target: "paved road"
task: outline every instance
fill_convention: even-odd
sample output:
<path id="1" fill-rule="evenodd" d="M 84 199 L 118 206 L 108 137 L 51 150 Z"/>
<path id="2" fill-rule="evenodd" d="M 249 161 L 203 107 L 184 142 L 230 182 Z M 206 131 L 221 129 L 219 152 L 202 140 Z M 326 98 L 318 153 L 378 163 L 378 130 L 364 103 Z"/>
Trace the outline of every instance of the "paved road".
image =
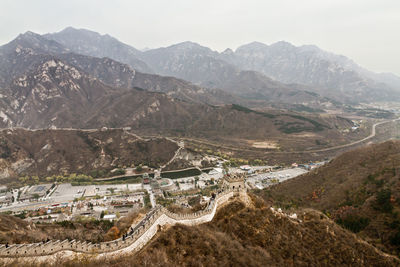
<path id="1" fill-rule="evenodd" d="M 312 150 L 296 151 L 268 151 L 264 154 L 286 154 L 301 153 L 305 153 L 324 152 L 343 148 L 352 146 L 366 141 L 376 136 L 376 128 L 377 126 L 392 122 L 399 121 L 400 118 L 384 121 L 373 124 L 370 135 L 362 139 L 347 144 L 321 149 Z M 180 138 L 182 139 L 205 144 L 221 147 L 232 150 L 253 151 L 255 150 L 241 148 L 237 148 L 216 144 L 206 141 L 190 138 Z M 183 147 L 184 146 L 169 137 L 163 137 L 169 140 L 178 144 L 180 148 L 176 152 L 174 156 L 168 163 L 163 166 L 164 167 L 171 163 L 175 158 Z M 58 128 L 54 130 L 76 130 L 92 132 L 93 131 L 97 131 L 100 129 L 85 129 L 63 128 Z M 48 130 L 46 129 L 31 129 L 20 127 L 16 127 L 12 128 L 6 128 L 2 130 L 13 129 L 23 129 L 33 131 Z M 140 139 L 142 138 L 128 131 L 124 131 Z M 124 128 L 107 128 L 111 130 L 114 129 L 120 129 L 124 130 Z"/>
<path id="2" fill-rule="evenodd" d="M 308 153 L 325 152 L 339 149 L 352 146 L 366 141 L 376 136 L 376 127 L 387 123 L 398 121 L 400 120 L 400 118 L 396 118 L 398 119 L 388 120 L 384 121 L 373 124 L 370 135 L 366 137 L 356 141 L 349 143 L 332 147 L 321 149 L 310 150 L 294 151 L 267 151 L 263 153 L 267 154 L 289 154 Z M 231 150 L 246 151 L 253 152 L 255 151 L 251 149 L 241 148 L 231 147 L 218 144 L 214 144 L 210 142 L 207 141 L 190 138 L 181 138 L 190 141 L 196 142 L 202 144 L 210 145 L 227 149 Z"/>
<path id="3" fill-rule="evenodd" d="M 376 128 L 377 126 L 391 122 L 399 121 L 400 119 L 399 117 L 398 119 L 390 120 L 385 121 L 373 124 L 370 135 L 364 138 L 357 141 L 352 142 L 347 144 L 336 146 L 328 148 L 315 150 L 305 151 L 308 152 L 323 152 L 327 151 L 334 150 L 351 146 L 364 142 L 376 136 Z"/>
<path id="4" fill-rule="evenodd" d="M 46 201 L 41 200 L 43 201 L 33 202 L 26 202 L 15 204 L 8 206 L 4 206 L 0 208 L 0 212 L 3 212 L 11 210 L 14 211 L 32 210 L 34 210 L 38 209 L 42 207 L 46 207 L 53 203 L 53 200 L 44 200 Z"/>

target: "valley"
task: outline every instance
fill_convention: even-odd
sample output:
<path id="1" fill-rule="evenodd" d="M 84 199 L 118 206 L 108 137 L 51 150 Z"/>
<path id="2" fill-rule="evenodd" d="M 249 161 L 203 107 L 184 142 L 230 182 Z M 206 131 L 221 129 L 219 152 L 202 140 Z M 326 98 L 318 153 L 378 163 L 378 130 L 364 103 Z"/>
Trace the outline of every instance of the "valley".
<path id="1" fill-rule="evenodd" d="M 269 44 L 254 42 L 220 52 L 190 41 L 142 51 L 111 36 L 84 29 L 68 27 L 58 32 L 39 34 L 28 30 L 0 47 L 0 263 L 12 266 L 39 266 L 50 264 L 56 266 L 220 266 L 398 266 L 400 249 L 399 185 L 400 117 L 400 76 L 372 72 L 346 57 L 328 52 L 313 45 L 298 46 L 282 41 Z"/>

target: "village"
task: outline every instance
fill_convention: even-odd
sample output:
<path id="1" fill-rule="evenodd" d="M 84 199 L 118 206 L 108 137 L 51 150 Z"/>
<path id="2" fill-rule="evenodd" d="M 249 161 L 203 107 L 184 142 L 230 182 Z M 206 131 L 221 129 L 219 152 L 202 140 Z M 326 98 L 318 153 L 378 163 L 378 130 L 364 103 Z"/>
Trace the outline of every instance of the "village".
<path id="1" fill-rule="evenodd" d="M 139 182 L 131 183 L 82 185 L 73 185 L 69 183 L 52 183 L 27 186 L 18 189 L 8 190 L 4 186 L 0 188 L 0 212 L 12 214 L 28 221 L 39 223 L 45 223 L 79 220 L 104 220 L 115 221 L 133 211 L 138 211 L 143 208 L 153 208 L 159 205 L 167 206 L 171 204 L 184 209 L 191 209 L 196 204 L 203 207 L 210 201 L 212 194 L 221 188 L 225 180 L 238 175 L 243 178 L 245 187 L 249 189 L 261 189 L 301 175 L 316 167 L 321 166 L 324 162 L 301 165 L 294 164 L 289 167 L 284 168 L 280 166 L 254 166 L 244 165 L 237 167 L 223 168 L 223 162 L 218 162 L 213 168 L 194 174 L 186 171 L 187 175 L 167 175 L 175 178 L 162 177 L 158 171 L 153 174 L 143 173 Z M 194 205 L 193 199 L 197 199 Z"/>

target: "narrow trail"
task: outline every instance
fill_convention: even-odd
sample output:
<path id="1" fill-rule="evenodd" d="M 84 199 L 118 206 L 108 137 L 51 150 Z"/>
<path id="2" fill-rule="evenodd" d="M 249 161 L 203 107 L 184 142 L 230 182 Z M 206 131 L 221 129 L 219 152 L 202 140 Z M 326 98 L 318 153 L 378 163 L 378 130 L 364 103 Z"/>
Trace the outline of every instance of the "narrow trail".
<path id="1" fill-rule="evenodd" d="M 178 145 L 178 149 L 175 152 L 174 156 L 165 164 L 159 167 L 161 173 L 161 170 L 165 168 L 167 166 L 174 161 L 179 154 L 180 152 L 184 147 L 184 143 L 182 142 L 178 142 L 170 138 L 166 137 L 165 137 L 166 139 L 175 143 Z"/>

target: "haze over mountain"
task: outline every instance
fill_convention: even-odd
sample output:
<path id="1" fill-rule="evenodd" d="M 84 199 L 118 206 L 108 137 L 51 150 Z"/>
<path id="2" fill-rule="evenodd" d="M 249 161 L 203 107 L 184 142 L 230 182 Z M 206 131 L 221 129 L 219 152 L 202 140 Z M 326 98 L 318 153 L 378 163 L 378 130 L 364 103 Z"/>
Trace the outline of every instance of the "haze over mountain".
<path id="1" fill-rule="evenodd" d="M 328 100 L 305 92 L 270 79 L 261 74 L 250 71 L 242 71 L 231 64 L 216 58 L 218 53 L 210 50 L 210 49 L 191 42 L 187 42 L 170 47 L 150 50 L 143 52 L 132 48 L 133 52 L 127 50 L 121 49 L 118 55 L 101 47 L 108 47 L 108 40 L 110 37 L 106 35 L 102 36 L 97 33 L 86 30 L 82 30 L 74 29 L 70 27 L 58 33 L 44 35 L 44 37 L 61 43 L 73 52 L 91 56 L 102 57 L 106 56 L 115 60 L 130 64 L 131 67 L 135 68 L 135 64 L 131 64 L 128 59 L 136 58 L 146 62 L 156 73 L 165 76 L 172 76 L 192 82 L 202 87 L 223 89 L 227 92 L 236 94 L 243 97 L 253 99 L 263 99 L 269 101 L 275 101 L 296 104 L 324 105 L 324 103 L 330 104 Z M 127 47 L 127 45 L 119 42 L 118 47 Z M 295 97 L 298 93 L 301 97 Z M 76 38 L 80 41 L 75 42 Z"/>
<path id="2" fill-rule="evenodd" d="M 152 71 L 145 62 L 138 59 L 138 55 L 142 53 L 133 47 L 129 46 L 108 35 L 101 35 L 95 32 L 83 29 L 77 30 L 71 27 L 68 27 L 60 32 L 52 34 L 48 34 L 44 35 L 45 38 L 52 39 L 73 51 L 79 54 L 87 55 L 97 57 L 108 57 L 129 65 L 137 71 L 148 73 L 152 73 Z"/>
<path id="3" fill-rule="evenodd" d="M 387 266 L 400 267 L 400 55 L 398 49 L 400 39 L 400 0 L 262 1 L 257 0 L 153 1 L 78 1 L 7 1 L 0 2 L 0 154 L 0 266 L 86 266 L 145 266 L 179 267 L 238 266 Z"/>
<path id="4" fill-rule="evenodd" d="M 323 96 L 329 97 L 349 102 L 389 100 L 399 100 L 400 78 L 392 74 L 377 74 L 364 69 L 345 57 L 326 52 L 315 46 L 306 46 L 296 47 L 286 42 L 279 42 L 269 46 L 264 44 L 255 42 L 247 45 L 243 45 L 234 51 L 228 49 L 220 53 L 192 42 L 185 42 L 164 48 L 153 49 L 142 52 L 136 49 L 132 52 L 126 52 L 122 58 L 129 58 L 134 57 L 143 61 L 155 72 L 162 75 L 174 76 L 208 87 L 218 88 L 244 96 L 255 98 L 263 97 L 267 99 L 278 88 L 283 92 L 306 87 L 308 91 L 319 93 Z M 119 60 L 113 53 L 103 54 L 98 47 L 106 46 L 107 42 L 101 40 L 107 37 L 100 38 L 98 34 L 92 33 L 87 35 L 88 30 L 79 30 L 69 28 L 58 33 L 44 35 L 49 39 L 59 41 L 67 46 L 71 50 L 97 56 L 106 56 Z M 87 38 L 74 41 L 84 35 L 91 36 L 96 36 L 96 40 L 104 45 Z M 235 86 L 239 80 L 240 86 Z M 255 70 L 258 74 L 250 72 Z"/>
<path id="5" fill-rule="evenodd" d="M 239 47 L 234 53 L 227 51 L 221 54 L 224 59 L 229 62 L 242 69 L 246 69 L 258 71 L 276 80 L 286 83 L 297 83 L 311 86 L 315 91 L 327 96 L 339 98 L 343 96 L 352 101 L 357 98 L 366 101 L 381 99 L 390 99 L 395 91 L 398 95 L 400 86 L 400 77 L 386 80 L 385 74 L 379 75 L 364 69 L 346 57 L 337 55 L 324 51 L 313 45 L 306 45 L 298 47 L 294 46 L 290 43 L 282 41 L 269 46 L 261 43 L 255 42 Z M 394 87 L 396 91 L 389 87 L 389 85 Z M 381 84 L 385 82 L 388 84 Z"/>
<path id="6" fill-rule="evenodd" d="M 141 73 L 136 71 L 127 65 L 108 58 L 99 58 L 73 53 L 62 45 L 31 32 L 27 32 L 4 46 L 0 47 L 0 66 L 4 71 L 1 76 L 0 121 L 2 127 L 59 128 L 71 127 L 77 128 L 123 127 L 128 126 L 143 134 L 166 134 L 207 138 L 227 142 L 237 139 L 256 140 L 263 140 L 270 137 L 306 131 L 316 132 L 343 141 L 347 138 L 338 130 L 353 126 L 351 121 L 338 117 L 321 117 L 317 115 L 300 116 L 294 113 L 276 110 L 272 110 L 268 113 L 259 112 L 237 105 L 230 105 L 237 102 L 242 103 L 242 99 L 216 89 L 206 89 L 176 78 Z M 248 129 L 255 125 L 259 126 L 249 133 Z M 320 99 L 316 95 L 310 94 L 310 98 Z M 277 93 L 276 100 L 281 96 Z"/>

